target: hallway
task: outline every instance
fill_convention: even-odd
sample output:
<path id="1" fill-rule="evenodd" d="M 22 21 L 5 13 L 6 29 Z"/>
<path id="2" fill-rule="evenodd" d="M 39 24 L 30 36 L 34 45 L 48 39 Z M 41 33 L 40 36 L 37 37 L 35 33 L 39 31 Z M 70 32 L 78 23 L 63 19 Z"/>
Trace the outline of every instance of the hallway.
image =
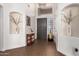
<path id="1" fill-rule="evenodd" d="M 64 55 L 60 53 L 56 50 L 55 43 L 46 41 L 47 40 L 37 40 L 34 42 L 35 43 L 30 46 L 23 47 L 10 50 L 8 50 L 4 52 L 0 52 L 0 55 L 3 56 L 64 56 Z"/>

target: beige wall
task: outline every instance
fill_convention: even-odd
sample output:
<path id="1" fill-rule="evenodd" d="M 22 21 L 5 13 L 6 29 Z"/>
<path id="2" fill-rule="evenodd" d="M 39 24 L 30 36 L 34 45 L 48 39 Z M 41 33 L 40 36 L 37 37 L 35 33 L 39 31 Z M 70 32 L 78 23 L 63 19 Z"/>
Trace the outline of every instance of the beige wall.
<path id="1" fill-rule="evenodd" d="M 74 37 L 79 37 L 79 7 L 72 7 L 72 12 L 73 14 L 71 15 L 76 16 L 72 21 L 71 24 L 71 36 Z"/>

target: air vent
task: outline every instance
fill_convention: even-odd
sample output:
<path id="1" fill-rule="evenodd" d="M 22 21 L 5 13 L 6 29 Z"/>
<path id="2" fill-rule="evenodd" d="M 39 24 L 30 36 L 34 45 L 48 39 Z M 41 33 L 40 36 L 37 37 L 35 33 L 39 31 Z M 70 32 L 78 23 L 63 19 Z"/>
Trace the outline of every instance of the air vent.
<path id="1" fill-rule="evenodd" d="M 43 8 L 38 8 L 38 15 L 48 14 L 52 14 L 52 8 L 47 8 L 41 9 Z"/>

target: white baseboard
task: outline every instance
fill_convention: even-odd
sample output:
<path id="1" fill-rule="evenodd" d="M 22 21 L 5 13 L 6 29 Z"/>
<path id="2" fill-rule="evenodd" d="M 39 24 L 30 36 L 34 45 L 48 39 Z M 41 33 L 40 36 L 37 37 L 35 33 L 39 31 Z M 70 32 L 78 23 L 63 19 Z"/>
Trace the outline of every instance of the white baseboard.
<path id="1" fill-rule="evenodd" d="M 0 51 L 1 51 L 5 52 L 3 51 L 14 49 L 27 46 L 28 45 L 25 44 L 21 45 L 17 45 L 17 46 L 4 49 L 1 49 Z"/>

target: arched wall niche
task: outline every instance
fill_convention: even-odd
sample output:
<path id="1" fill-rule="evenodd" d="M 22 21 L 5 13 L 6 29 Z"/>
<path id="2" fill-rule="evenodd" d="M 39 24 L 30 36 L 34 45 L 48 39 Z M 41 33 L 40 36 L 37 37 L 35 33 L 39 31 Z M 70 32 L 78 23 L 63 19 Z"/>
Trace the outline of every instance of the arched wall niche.
<path id="1" fill-rule="evenodd" d="M 22 20 L 21 21 L 22 15 L 22 14 L 16 11 L 12 11 L 12 13 L 11 11 L 9 17 L 10 15 L 10 34 L 17 34 L 15 33 L 19 34 L 20 32 Z"/>
<path id="2" fill-rule="evenodd" d="M 67 36 L 78 37 L 79 37 L 79 4 L 71 4 L 63 8 L 62 13 L 62 20 L 61 18 L 62 27 L 63 33 L 62 31 L 63 35 Z"/>

